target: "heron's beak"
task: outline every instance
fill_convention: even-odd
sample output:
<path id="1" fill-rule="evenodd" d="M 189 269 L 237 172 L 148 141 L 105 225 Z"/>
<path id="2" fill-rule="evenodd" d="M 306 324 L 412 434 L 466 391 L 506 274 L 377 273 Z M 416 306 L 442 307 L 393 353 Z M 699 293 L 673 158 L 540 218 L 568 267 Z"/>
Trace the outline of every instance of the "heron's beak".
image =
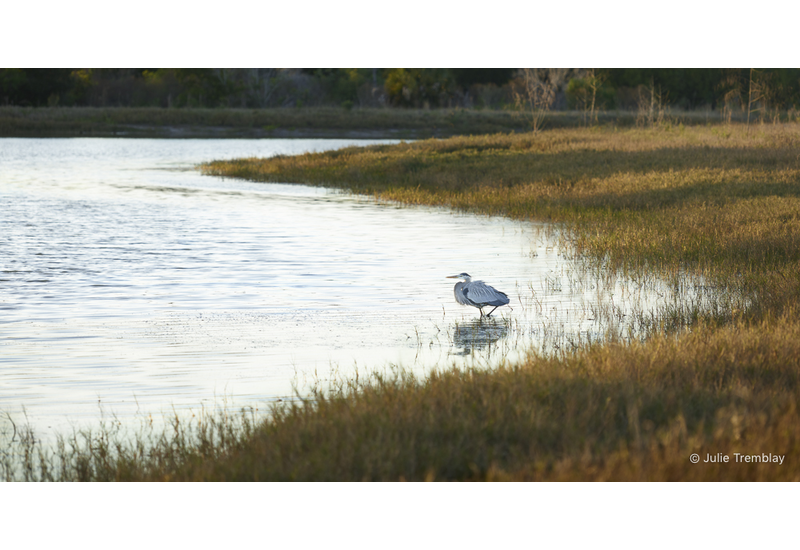
<path id="1" fill-rule="evenodd" d="M 455 275 L 451 276 L 446 276 L 446 278 L 459 278 L 459 276 L 458 275 Z"/>

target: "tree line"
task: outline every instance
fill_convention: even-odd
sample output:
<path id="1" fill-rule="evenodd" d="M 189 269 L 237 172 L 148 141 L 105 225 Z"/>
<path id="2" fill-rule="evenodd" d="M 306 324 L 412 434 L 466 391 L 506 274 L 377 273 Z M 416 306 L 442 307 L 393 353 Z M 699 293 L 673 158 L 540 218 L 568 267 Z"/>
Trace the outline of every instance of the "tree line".
<path id="1" fill-rule="evenodd" d="M 260 108 L 317 106 L 435 108 L 449 107 L 502 109 L 519 107 L 521 95 L 529 84 L 527 69 L 409 69 L 405 68 L 381 69 L 147 69 L 0 69 L 0 104 L 39 107 L 46 106 Z M 552 110 L 584 109 L 591 100 L 592 110 L 636 109 L 645 91 L 650 99 L 656 94 L 661 102 L 680 109 L 737 109 L 743 111 L 756 100 L 766 109 L 794 109 L 800 105 L 800 69 L 607 69 L 536 69 L 537 78 L 548 84 L 547 107 Z"/>

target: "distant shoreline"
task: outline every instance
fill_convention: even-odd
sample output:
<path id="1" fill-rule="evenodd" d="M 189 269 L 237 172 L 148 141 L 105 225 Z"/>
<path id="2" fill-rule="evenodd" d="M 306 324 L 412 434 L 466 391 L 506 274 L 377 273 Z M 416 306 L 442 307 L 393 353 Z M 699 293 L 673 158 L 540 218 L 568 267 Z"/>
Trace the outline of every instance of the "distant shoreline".
<path id="1" fill-rule="evenodd" d="M 43 108 L 0 106 L 0 137 L 104 137 L 198 139 L 329 138 L 392 139 L 413 139 L 467 135 L 528 132 L 531 128 L 526 114 L 518 111 L 503 110 L 437 109 L 430 110 L 377 108 L 349 110 L 337 107 L 265 109 L 238 109 L 94 107 L 65 107 Z M 548 112 L 544 124 L 545 128 L 579 127 L 586 124 L 586 114 L 580 111 Z M 690 125 L 719 122 L 720 113 L 708 111 L 676 112 L 671 117 L 672 122 Z M 636 124 L 637 112 L 601 112 L 595 124 L 628 127 Z"/>
<path id="2" fill-rule="evenodd" d="M 415 139 L 433 137 L 430 133 L 411 130 L 388 129 L 380 130 L 303 129 L 280 129 L 273 131 L 254 129 L 221 127 L 217 126 L 168 126 L 122 125 L 111 128 L 94 128 L 88 131 L 46 130 L 31 129 L 30 131 L 10 132 L 0 132 L 0 138 L 128 138 L 151 139 L 303 139 Z"/>

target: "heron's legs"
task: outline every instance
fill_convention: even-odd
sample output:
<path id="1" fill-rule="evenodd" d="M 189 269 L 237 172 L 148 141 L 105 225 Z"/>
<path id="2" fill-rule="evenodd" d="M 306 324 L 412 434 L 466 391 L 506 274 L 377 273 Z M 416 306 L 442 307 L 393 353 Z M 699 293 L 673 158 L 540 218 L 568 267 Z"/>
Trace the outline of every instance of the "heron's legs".
<path id="1" fill-rule="evenodd" d="M 496 306 L 486 315 L 487 317 L 491 316 L 492 313 L 499 307 L 501 306 Z"/>

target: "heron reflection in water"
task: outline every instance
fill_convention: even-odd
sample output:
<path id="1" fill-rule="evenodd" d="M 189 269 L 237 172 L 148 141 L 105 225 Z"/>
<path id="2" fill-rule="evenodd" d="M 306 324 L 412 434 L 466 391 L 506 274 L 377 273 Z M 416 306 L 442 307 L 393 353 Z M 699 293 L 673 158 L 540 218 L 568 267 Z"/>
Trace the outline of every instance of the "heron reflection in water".
<path id="1" fill-rule="evenodd" d="M 453 334 L 453 345 L 460 350 L 456 355 L 469 355 L 478 350 L 486 350 L 490 353 L 499 341 L 508 335 L 508 325 L 503 321 L 497 321 L 493 319 L 489 321 L 479 318 L 465 324 L 456 324 Z"/>
<path id="2" fill-rule="evenodd" d="M 482 281 L 472 281 L 471 276 L 463 272 L 458 275 L 449 276 L 445 278 L 455 278 L 464 280 L 455 284 L 454 289 L 455 300 L 460 304 L 472 306 L 478 308 L 483 318 L 484 314 L 488 318 L 499 307 L 509 304 L 509 299 L 506 294 L 486 284 Z M 492 310 L 487 314 L 483 313 L 483 307 L 494 306 Z"/>

